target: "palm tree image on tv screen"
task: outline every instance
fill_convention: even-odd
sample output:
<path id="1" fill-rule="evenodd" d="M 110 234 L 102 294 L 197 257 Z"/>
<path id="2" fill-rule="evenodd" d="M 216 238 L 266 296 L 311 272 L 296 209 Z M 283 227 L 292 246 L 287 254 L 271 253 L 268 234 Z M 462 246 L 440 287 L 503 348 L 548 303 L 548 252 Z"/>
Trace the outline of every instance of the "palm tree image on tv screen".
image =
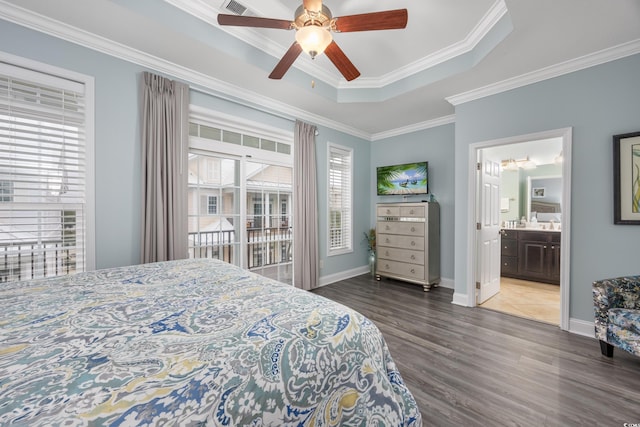
<path id="1" fill-rule="evenodd" d="M 377 167 L 377 195 L 407 195 L 428 194 L 428 162 L 420 162 L 406 164 Z"/>

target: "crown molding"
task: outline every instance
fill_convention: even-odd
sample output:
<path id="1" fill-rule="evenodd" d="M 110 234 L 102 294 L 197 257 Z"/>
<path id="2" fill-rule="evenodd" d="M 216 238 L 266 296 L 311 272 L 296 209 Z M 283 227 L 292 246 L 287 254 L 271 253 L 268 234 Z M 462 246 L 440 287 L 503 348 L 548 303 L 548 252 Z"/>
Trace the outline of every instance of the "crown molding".
<path id="1" fill-rule="evenodd" d="M 190 83 L 197 86 L 192 89 L 290 120 L 300 119 L 309 121 L 366 140 L 371 140 L 371 135 L 363 131 L 272 99 L 154 56 L 39 14 L 33 12 L 7 2 L 0 0 L 0 18 L 45 34 L 118 58 Z"/>
<path id="2" fill-rule="evenodd" d="M 450 103 L 455 106 L 486 97 L 560 76 L 633 55 L 640 53 L 640 39 L 636 39 L 613 47 L 547 67 L 493 84 L 445 98 Z"/>
<path id="3" fill-rule="evenodd" d="M 387 131 L 374 134 L 371 137 L 371 141 L 373 142 L 389 138 L 432 128 L 448 124 L 455 123 L 455 115 L 449 115 L 434 119 Z"/>
<path id="4" fill-rule="evenodd" d="M 371 78 L 365 78 L 361 77 L 352 82 L 340 81 L 337 88 L 378 89 L 399 81 L 448 61 L 473 50 L 491 30 L 508 12 L 508 10 L 504 0 L 497 0 L 477 24 L 464 39 L 429 55 L 390 72 L 380 77 Z"/>
<path id="5" fill-rule="evenodd" d="M 292 66 L 338 89 L 380 89 L 462 55 L 474 49 L 491 30 L 508 12 L 505 0 L 497 0 L 464 39 L 418 60 L 378 77 L 360 77 L 354 81 L 348 82 L 341 77 L 337 77 L 332 73 L 319 67 L 307 56 L 300 56 Z M 289 47 L 280 44 L 266 38 L 250 28 L 236 27 L 230 28 L 218 25 L 217 20 L 217 14 L 222 12 L 219 8 L 200 0 L 163 0 L 175 7 L 185 12 L 270 55 L 278 60 Z"/>

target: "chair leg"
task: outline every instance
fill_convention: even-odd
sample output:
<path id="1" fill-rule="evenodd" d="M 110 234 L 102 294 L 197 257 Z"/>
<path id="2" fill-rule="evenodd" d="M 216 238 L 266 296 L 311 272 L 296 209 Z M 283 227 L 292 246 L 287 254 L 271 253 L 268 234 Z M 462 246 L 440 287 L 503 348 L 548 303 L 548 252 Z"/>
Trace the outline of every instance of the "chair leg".
<path id="1" fill-rule="evenodd" d="M 608 357 L 613 357 L 613 353 L 614 349 L 613 345 L 610 344 L 604 341 L 600 340 L 600 346 L 602 355 L 604 355 Z"/>

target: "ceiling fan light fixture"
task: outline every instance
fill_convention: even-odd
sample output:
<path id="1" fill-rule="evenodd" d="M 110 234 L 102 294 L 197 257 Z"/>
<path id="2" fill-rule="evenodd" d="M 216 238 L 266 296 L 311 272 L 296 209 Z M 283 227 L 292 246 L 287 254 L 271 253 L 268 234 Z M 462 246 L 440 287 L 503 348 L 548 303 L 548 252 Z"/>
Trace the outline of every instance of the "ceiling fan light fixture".
<path id="1" fill-rule="evenodd" d="M 326 28 L 316 25 L 307 25 L 296 30 L 295 38 L 305 52 L 310 55 L 313 60 L 318 55 L 322 54 L 327 47 L 332 41 L 332 35 Z"/>

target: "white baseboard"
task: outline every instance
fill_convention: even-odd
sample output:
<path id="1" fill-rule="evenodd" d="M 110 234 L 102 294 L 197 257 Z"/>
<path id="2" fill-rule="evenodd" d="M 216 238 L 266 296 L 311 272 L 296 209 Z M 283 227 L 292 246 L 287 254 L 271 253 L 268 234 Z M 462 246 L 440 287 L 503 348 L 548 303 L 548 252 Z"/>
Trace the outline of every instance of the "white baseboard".
<path id="1" fill-rule="evenodd" d="M 570 318 L 569 323 L 569 332 L 580 335 L 585 336 L 592 338 L 595 338 L 595 323 L 577 319 Z"/>
<path id="2" fill-rule="evenodd" d="M 453 304 L 461 306 L 468 307 L 468 295 L 465 293 L 454 292 L 453 296 L 452 303 Z"/>
<path id="3" fill-rule="evenodd" d="M 370 272 L 370 269 L 368 265 L 363 266 L 333 274 L 322 276 L 319 277 L 319 286 L 325 286 L 329 284 L 344 280 Z"/>

